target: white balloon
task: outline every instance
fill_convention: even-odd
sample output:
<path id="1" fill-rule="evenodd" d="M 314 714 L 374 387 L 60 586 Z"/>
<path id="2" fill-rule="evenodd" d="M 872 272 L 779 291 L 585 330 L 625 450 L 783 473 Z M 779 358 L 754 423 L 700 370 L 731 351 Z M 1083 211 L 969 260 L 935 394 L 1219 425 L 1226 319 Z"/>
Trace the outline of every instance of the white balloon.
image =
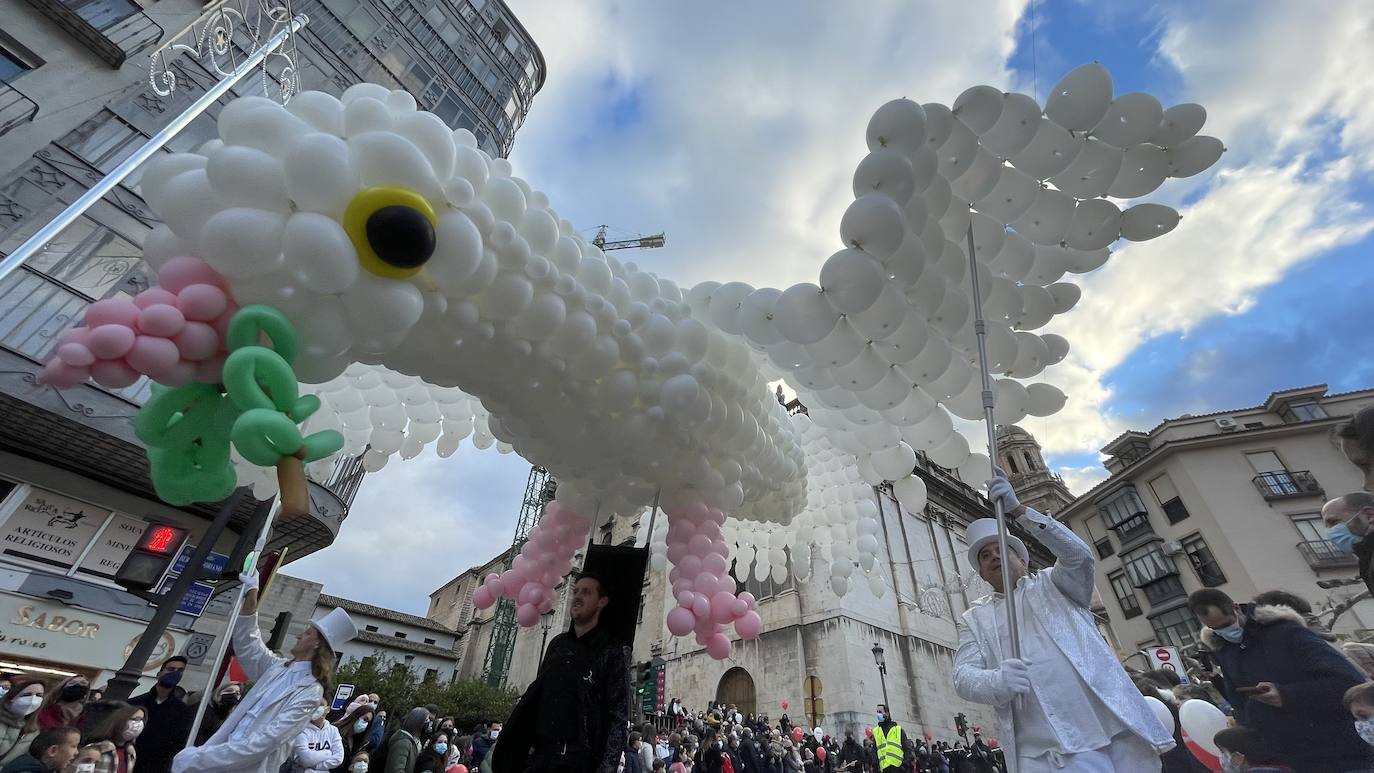
<path id="1" fill-rule="evenodd" d="M 1185 140 L 1169 148 L 1167 152 L 1170 177 L 1185 178 L 1198 174 L 1213 165 L 1220 157 L 1225 150 L 1224 144 L 1216 138 L 1207 136 L 1196 136 Z"/>
<path id="2" fill-rule="evenodd" d="M 207 220 L 199 238 L 205 261 L 226 276 L 237 279 L 245 279 L 261 276 L 276 269 L 282 260 L 281 239 L 287 220 L 281 213 L 248 208 L 230 208 L 219 211 Z"/>
<path id="3" fill-rule="evenodd" d="M 786 289 L 778 299 L 774 309 L 774 322 L 779 332 L 789 341 L 802 344 L 816 343 L 830 333 L 839 319 L 839 313 L 832 307 L 818 286 L 811 284 L 798 284 Z"/>
<path id="4" fill-rule="evenodd" d="M 784 341 L 783 336 L 774 323 L 773 312 L 782 291 L 772 288 L 761 288 L 751 293 L 742 301 L 739 313 L 739 321 L 745 337 L 752 343 L 758 346 L 766 346 Z"/>
<path id="5" fill-rule="evenodd" d="M 1168 175 L 1169 169 L 1167 152 L 1160 147 L 1149 144 L 1140 144 L 1127 149 L 1124 155 L 1121 168 L 1108 190 L 1109 195 L 1119 198 L 1134 198 L 1148 194 L 1158 188 Z"/>
<path id="6" fill-rule="evenodd" d="M 1046 288 L 1051 296 L 1056 314 L 1062 314 L 1067 312 L 1075 306 L 1080 299 L 1082 293 L 1081 289 L 1077 284 L 1069 283 L 1053 283 Z"/>
<path id="7" fill-rule="evenodd" d="M 1039 417 L 1046 417 L 1059 411 L 1064 405 L 1067 399 L 1063 392 L 1053 385 L 1042 383 L 1033 383 L 1026 387 L 1026 410 L 1031 415 Z"/>
<path id="8" fill-rule="evenodd" d="M 1037 181 L 1019 168 L 1003 168 L 998 178 L 997 183 L 987 195 L 975 202 L 976 209 L 1003 224 L 1015 221 L 1030 207 L 1039 188 Z"/>
<path id="9" fill-rule="evenodd" d="M 966 201 L 982 199 L 993 190 L 1005 168 L 1000 158 L 984 148 L 979 148 L 968 171 L 957 179 L 952 185 L 954 195 Z"/>
<path id="10" fill-rule="evenodd" d="M 1123 166 L 1124 154 L 1122 150 L 1090 137 L 1085 142 L 1082 149 L 1064 171 L 1050 179 L 1062 191 L 1081 200 L 1105 195 Z"/>
<path id="11" fill-rule="evenodd" d="M 872 457 L 874 471 L 888 480 L 899 480 L 912 474 L 916 459 L 915 451 L 905 442 L 899 442 L 895 447 L 874 453 Z"/>
<path id="12" fill-rule="evenodd" d="M 886 103 L 877 109 L 869 121 L 866 132 L 867 145 L 870 151 L 886 148 L 894 149 L 911 156 L 923 147 L 926 137 L 926 114 L 922 106 L 908 99 L 897 99 Z"/>
<path id="13" fill-rule="evenodd" d="M 209 156 L 204 170 L 212 187 L 226 204 L 273 210 L 285 210 L 289 204 L 283 180 L 282 164 L 278 159 L 269 154 L 251 147 L 230 145 L 223 148 Z"/>
<path id="14" fill-rule="evenodd" d="M 966 89 L 955 101 L 952 111 L 954 115 L 976 133 L 981 135 L 991 129 L 1000 116 L 1003 108 L 1003 92 L 991 86 L 981 85 Z"/>
<path id="15" fill-rule="evenodd" d="M 849 206 L 841 219 L 840 228 L 841 242 L 848 246 L 859 248 L 880 260 L 885 259 L 893 254 L 900 245 L 905 235 L 904 216 L 900 207 L 890 197 L 876 193 L 869 193 L 858 198 Z"/>
<path id="16" fill-rule="evenodd" d="M 1110 107 L 1112 94 L 1112 80 L 1110 74 L 1101 64 L 1094 62 L 1077 67 L 1066 74 L 1052 89 L 1046 102 L 1045 113 L 1049 118 L 1069 130 L 1080 131 L 1091 129 L 1100 121 Z"/>
<path id="17" fill-rule="evenodd" d="M 1137 204 L 1126 210 L 1122 215 L 1121 236 L 1132 241 L 1145 241 L 1168 233 L 1176 227 L 1180 219 L 1179 213 L 1170 207 L 1151 203 Z"/>
<path id="18" fill-rule="evenodd" d="M 1183 103 L 1165 110 L 1159 127 L 1149 138 L 1150 143 L 1163 147 L 1171 147 L 1197 134 L 1206 121 L 1206 110 L 1200 105 L 1193 103 Z"/>
<path id="19" fill-rule="evenodd" d="M 314 292 L 330 295 L 342 292 L 355 283 L 359 273 L 359 259 L 352 242 L 336 220 L 319 213 L 300 211 L 290 216 L 284 230 L 281 247 L 286 269 L 292 272 L 303 286 Z"/>
<path id="20" fill-rule="evenodd" d="M 1069 344 L 1067 340 L 1061 336 L 1047 333 L 1040 337 L 1047 346 L 1049 355 L 1049 363 L 1053 364 L 1062 361 L 1069 351 Z"/>
<path id="21" fill-rule="evenodd" d="M 1120 237 L 1121 214 L 1116 205 L 1105 199 L 1086 199 L 1078 203 L 1072 218 L 1065 239 L 1068 246 L 1080 250 L 1093 250 L 1105 247 Z"/>
<path id="22" fill-rule="evenodd" d="M 1115 147 L 1126 149 L 1148 140 L 1159 127 L 1163 117 L 1163 109 L 1156 97 L 1140 92 L 1131 92 L 1121 96 L 1112 102 L 1104 116 L 1092 130 L 1092 136 Z"/>
<path id="23" fill-rule="evenodd" d="M 1062 191 L 1047 188 L 1038 191 L 1032 204 L 1022 216 L 1011 224 L 1018 233 L 1037 244 L 1056 244 L 1062 240 L 1066 232 L 1072 216 L 1075 204 L 1074 197 Z"/>
<path id="24" fill-rule="evenodd" d="M 1084 143 L 1084 138 L 1073 134 L 1055 122 L 1042 117 L 1035 135 L 1029 144 L 1010 159 L 1015 167 L 1035 179 L 1044 180 L 1059 174 L 1076 158 Z"/>
<path id="25" fill-rule="evenodd" d="M 909 512 L 919 514 L 924 511 L 927 501 L 927 488 L 923 478 L 914 475 L 895 481 L 893 485 L 893 491 L 902 507 Z"/>
<path id="26" fill-rule="evenodd" d="M 966 125 L 956 120 L 952 126 L 950 134 L 944 143 L 937 148 L 938 169 L 941 175 L 951 183 L 965 174 L 971 167 L 979 149 L 979 138 Z"/>
<path id="27" fill-rule="evenodd" d="M 914 172 L 911 163 L 903 153 L 893 149 L 882 148 L 872 152 L 859 163 L 853 179 L 853 194 L 857 198 L 869 193 L 877 193 L 888 197 L 900 205 L 904 204 L 910 199 L 915 188 Z"/>
<path id="28" fill-rule="evenodd" d="M 1028 95 L 1016 93 L 1008 93 L 1003 96 L 1003 108 L 995 125 L 981 136 L 982 145 L 1001 158 L 1011 158 L 1026 148 L 1033 140 L 1039 128 L 1041 111 L 1038 103 Z"/>
<path id="29" fill-rule="evenodd" d="M 886 280 L 882 265 L 869 254 L 861 250 L 852 248 L 839 251 L 827 259 L 820 272 L 820 286 L 831 305 L 839 312 L 851 314 L 869 309 L 877 300 Z"/>
<path id="30" fill-rule="evenodd" d="M 842 319 L 828 335 L 819 342 L 809 345 L 805 348 L 818 367 L 831 369 L 846 365 L 854 360 L 867 344 L 867 339 L 861 336 L 848 319 Z"/>

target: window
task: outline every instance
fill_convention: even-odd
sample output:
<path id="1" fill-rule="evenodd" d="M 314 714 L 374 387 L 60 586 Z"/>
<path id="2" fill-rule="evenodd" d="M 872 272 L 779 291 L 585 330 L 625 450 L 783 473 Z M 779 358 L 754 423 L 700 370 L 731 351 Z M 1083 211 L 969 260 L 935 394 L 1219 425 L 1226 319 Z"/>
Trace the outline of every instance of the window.
<path id="1" fill-rule="evenodd" d="M 1151 623 L 1157 638 L 1161 644 L 1169 646 L 1185 647 L 1196 642 L 1199 630 L 1198 623 L 1190 611 L 1184 606 L 1161 614 L 1151 618 Z"/>
<path id="2" fill-rule="evenodd" d="M 1115 492 L 1108 498 L 1100 503 L 1098 507 L 1106 526 L 1113 529 L 1119 529 L 1136 517 L 1145 515 L 1146 509 L 1138 495 L 1134 486 L 1128 485 Z"/>
<path id="3" fill-rule="evenodd" d="M 424 643 L 428 645 L 436 645 L 436 640 L 432 638 L 425 638 Z"/>
<path id="4" fill-rule="evenodd" d="M 1013 475 L 1021 474 L 1014 454 L 1008 454 L 1006 457 L 1006 461 L 1009 471 Z"/>
<path id="5" fill-rule="evenodd" d="M 437 680 L 438 670 L 433 668 L 426 669 L 423 680 L 426 682 L 433 682 Z"/>
<path id="6" fill-rule="evenodd" d="M 1115 553 L 1115 549 L 1102 524 L 1100 515 L 1090 515 L 1085 520 L 1085 530 L 1088 536 L 1088 541 L 1094 545 L 1099 558 L 1107 558 Z"/>
<path id="7" fill-rule="evenodd" d="M 104 109 L 63 137 L 58 143 L 92 165 L 107 173 L 131 155 L 147 141 L 148 137 L 109 109 Z"/>
<path id="8" fill-rule="evenodd" d="M 1285 472 L 1288 470 L 1275 452 L 1271 451 L 1246 452 L 1245 457 L 1256 473 Z"/>
<path id="9" fill-rule="evenodd" d="M 98 30 L 104 31 L 141 10 L 132 0 L 65 0 L 64 5 L 69 9 L 76 12 L 81 18 Z"/>
<path id="10" fill-rule="evenodd" d="M 1199 579 L 1202 584 L 1209 587 L 1213 587 L 1225 584 L 1227 579 L 1214 555 L 1200 534 L 1195 534 L 1186 538 L 1182 542 L 1183 549 Z"/>
<path id="11" fill-rule="evenodd" d="M 401 639 L 407 639 L 407 633 L 401 631 L 397 631 L 393 633 L 395 637 Z"/>
<path id="12" fill-rule="evenodd" d="M 375 625 L 365 625 L 365 631 L 370 632 L 377 632 L 379 628 Z"/>
<path id="13" fill-rule="evenodd" d="M 29 64 L 3 47 L 0 47 L 0 82 L 9 83 L 22 74 L 33 67 Z"/>
<path id="14" fill-rule="evenodd" d="M 1325 527 L 1319 512 L 1310 512 L 1308 513 L 1299 513 L 1291 515 L 1294 524 L 1304 542 L 1323 541 L 1327 539 Z"/>
<path id="15" fill-rule="evenodd" d="M 1171 480 L 1167 474 L 1162 474 L 1149 482 L 1150 487 L 1170 523 L 1175 524 L 1189 517 L 1189 514 Z"/>
<path id="16" fill-rule="evenodd" d="M 1305 399 L 1292 402 L 1288 404 L 1280 411 L 1280 415 L 1286 423 L 1296 423 L 1327 418 L 1327 414 L 1318 402 L 1312 399 Z"/>
<path id="17" fill-rule="evenodd" d="M 1132 551 L 1121 556 L 1126 573 L 1134 586 L 1140 588 L 1178 574 L 1172 558 L 1163 553 L 1159 544 L 1155 543 Z"/>
<path id="18" fill-rule="evenodd" d="M 1125 618 L 1130 619 L 1140 615 L 1142 611 L 1135 588 L 1126 578 L 1124 571 L 1119 571 L 1109 575 L 1109 581 L 1123 612 Z"/>

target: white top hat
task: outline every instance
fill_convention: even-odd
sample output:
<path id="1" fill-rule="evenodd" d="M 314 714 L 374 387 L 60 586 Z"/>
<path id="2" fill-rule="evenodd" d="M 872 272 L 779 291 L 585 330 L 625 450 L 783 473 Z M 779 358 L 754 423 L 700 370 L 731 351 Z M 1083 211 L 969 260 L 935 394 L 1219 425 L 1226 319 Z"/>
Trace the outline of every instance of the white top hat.
<path id="1" fill-rule="evenodd" d="M 322 617 L 311 621 L 312 625 L 317 629 L 331 649 L 337 650 L 344 643 L 356 637 L 358 630 L 355 624 L 345 610 L 341 608 L 334 608 Z"/>
<path id="2" fill-rule="evenodd" d="M 966 538 L 969 544 L 967 556 L 970 565 L 975 571 L 979 568 L 978 555 L 979 551 L 990 542 L 996 542 L 998 538 L 998 524 L 996 518 L 984 518 L 973 521 L 966 530 Z M 1018 554 L 1025 563 L 1029 563 L 1028 551 L 1021 539 L 1009 533 L 1007 539 L 1009 547 Z"/>

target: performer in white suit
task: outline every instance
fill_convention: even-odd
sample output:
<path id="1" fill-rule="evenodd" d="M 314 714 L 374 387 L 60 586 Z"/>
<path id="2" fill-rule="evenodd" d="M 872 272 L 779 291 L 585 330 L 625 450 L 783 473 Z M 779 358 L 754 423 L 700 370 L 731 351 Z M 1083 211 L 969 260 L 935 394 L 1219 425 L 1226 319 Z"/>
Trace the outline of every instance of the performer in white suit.
<path id="1" fill-rule="evenodd" d="M 1028 575 L 1028 552 L 1022 540 L 1008 534 L 1009 556 L 1000 556 L 996 519 L 978 519 L 967 528 L 968 560 L 995 592 L 976 601 L 963 615 L 954 675 L 956 692 L 965 699 L 995 705 L 1010 773 L 1152 773 L 1162 769 L 1158 755 L 1174 746 L 1172 737 L 1159 722 L 1095 626 L 1090 607 L 1094 584 L 1094 558 L 1090 546 L 1057 520 L 1020 504 L 1010 483 L 1001 475 L 989 483 L 989 497 L 1002 502 L 1003 510 L 1058 558 L 1053 567 Z M 1006 559 L 1013 583 L 1022 658 L 1011 658 L 1001 570 Z"/>
<path id="2" fill-rule="evenodd" d="M 204 745 L 183 750 L 173 760 L 173 773 L 276 773 L 292 752 L 292 744 L 323 702 L 324 687 L 334 675 L 335 649 L 358 634 L 356 627 L 345 611 L 337 608 L 308 625 L 291 648 L 291 660 L 280 659 L 263 644 L 257 622 L 257 576 L 239 575 L 248 589 L 240 614 L 230 630 L 235 654 L 254 685 Z"/>

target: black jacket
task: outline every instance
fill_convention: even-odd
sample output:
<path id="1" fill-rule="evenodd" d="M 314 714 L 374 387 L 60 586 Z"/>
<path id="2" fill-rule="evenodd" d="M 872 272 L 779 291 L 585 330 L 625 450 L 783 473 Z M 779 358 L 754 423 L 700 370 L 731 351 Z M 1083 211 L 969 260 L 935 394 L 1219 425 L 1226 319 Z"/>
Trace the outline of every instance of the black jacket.
<path id="1" fill-rule="evenodd" d="M 587 759 L 586 773 L 615 773 L 619 767 L 620 756 L 627 746 L 630 697 L 631 693 L 630 650 L 599 626 L 579 639 L 571 630 L 560 634 L 550 641 L 538 674 L 523 695 L 503 728 L 499 743 L 493 747 L 491 764 L 494 773 L 522 773 L 529 763 L 529 755 L 540 741 L 537 737 L 541 696 L 546 690 L 575 689 L 579 715 L 568 719 L 577 724 L 575 738 L 586 739 L 591 751 Z M 585 647 L 595 651 L 588 673 L 572 674 L 552 665 L 562 661 L 561 652 L 570 647 Z"/>
<path id="2" fill-rule="evenodd" d="M 1245 621 L 1243 637 L 1237 645 L 1224 640 L 1207 627 L 1202 630 L 1201 641 L 1213 650 L 1225 677 L 1226 698 L 1234 708 L 1237 721 L 1262 733 L 1284 757 L 1279 761 L 1305 773 L 1333 773 L 1366 768 L 1369 749 L 1355 732 L 1351 718 L 1342 706 L 1344 691 L 1364 681 L 1364 675 L 1334 647 L 1308 628 L 1300 615 L 1287 607 L 1244 605 Z M 1260 682 L 1272 682 L 1277 688 L 1283 704 L 1277 708 L 1248 698 L 1237 690 Z"/>
<path id="3" fill-rule="evenodd" d="M 1359 574 L 1372 594 L 1374 594 L 1374 538 L 1365 538 L 1354 546 L 1354 553 L 1358 560 L 1358 568 Z"/>
<path id="4" fill-rule="evenodd" d="M 172 758 L 185 747 L 194 713 L 174 692 L 164 701 L 158 704 L 156 687 L 148 692 L 129 699 L 129 704 L 142 707 L 147 712 L 145 728 L 135 742 L 137 754 L 137 767 L 140 773 L 168 773 L 171 769 Z"/>
<path id="5" fill-rule="evenodd" d="M 738 754 L 741 760 L 741 769 L 736 773 L 764 773 L 765 767 L 758 747 L 753 738 L 742 738 L 739 743 Z"/>
<path id="6" fill-rule="evenodd" d="M 0 773 L 50 773 L 51 769 L 43 765 L 41 761 L 31 755 L 26 753 L 17 757 L 3 767 Z"/>

